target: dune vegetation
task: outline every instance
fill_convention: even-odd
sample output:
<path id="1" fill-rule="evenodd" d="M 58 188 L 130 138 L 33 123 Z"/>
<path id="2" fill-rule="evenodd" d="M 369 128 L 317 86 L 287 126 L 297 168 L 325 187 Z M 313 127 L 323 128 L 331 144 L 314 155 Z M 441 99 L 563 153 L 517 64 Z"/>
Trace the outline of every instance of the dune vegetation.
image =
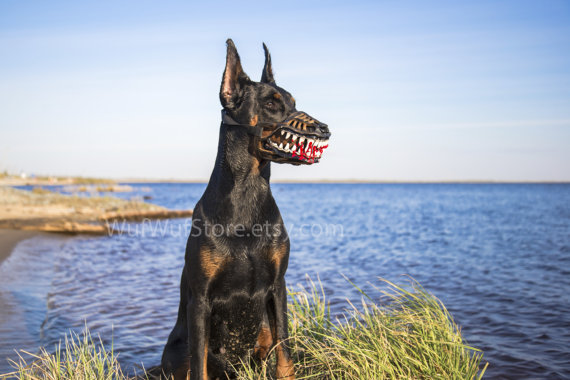
<path id="1" fill-rule="evenodd" d="M 333 318 L 324 292 L 320 284 L 311 283 L 308 289 L 300 288 L 290 292 L 290 346 L 293 352 L 297 379 L 481 379 L 486 369 L 481 351 L 466 344 L 457 325 L 443 304 L 413 280 L 404 287 L 383 280 L 381 302 L 376 302 L 362 291 L 362 305 L 347 304 L 347 310 L 342 318 Z M 39 353 L 15 363 L 14 376 L 19 379 L 132 379 L 122 372 L 115 353 L 94 340 L 88 333 L 80 337 L 74 334 L 52 353 L 42 349 Z M 275 363 L 274 355 L 270 355 L 266 361 L 259 363 L 251 361 L 240 366 L 238 380 L 264 380 L 273 378 Z"/>

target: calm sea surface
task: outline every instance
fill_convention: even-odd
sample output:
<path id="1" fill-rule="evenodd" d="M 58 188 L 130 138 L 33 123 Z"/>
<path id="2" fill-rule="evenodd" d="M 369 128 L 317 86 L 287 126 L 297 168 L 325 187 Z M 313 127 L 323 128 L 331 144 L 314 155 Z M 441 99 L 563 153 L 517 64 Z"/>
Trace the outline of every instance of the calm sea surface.
<path id="1" fill-rule="evenodd" d="M 291 236 L 291 255 L 287 279 L 289 285 L 304 283 L 306 275 L 321 279 L 336 313 L 342 312 L 346 298 L 359 303 L 361 297 L 343 278 L 343 274 L 374 295 L 373 286 L 380 285 L 379 276 L 403 285 L 408 274 L 443 301 L 460 325 L 468 343 L 483 350 L 490 364 L 485 378 L 540 379 L 570 378 L 570 185 L 370 184 L 273 184 L 272 189 Z M 38 346 L 52 347 L 70 330 L 80 332 L 85 325 L 115 348 L 123 365 L 131 370 L 142 363 L 147 367 L 159 364 L 162 347 L 176 318 L 179 281 L 190 220 L 169 220 L 160 223 L 129 225 L 131 234 L 108 237 L 77 237 L 41 236 L 22 242 L 0 268 L 0 373 L 11 369 L 4 357 L 15 357 L 13 349 L 36 350 Z M 206 186 L 202 184 L 135 184 L 133 193 L 115 194 L 124 198 L 151 196 L 150 202 L 177 209 L 193 208 Z"/>

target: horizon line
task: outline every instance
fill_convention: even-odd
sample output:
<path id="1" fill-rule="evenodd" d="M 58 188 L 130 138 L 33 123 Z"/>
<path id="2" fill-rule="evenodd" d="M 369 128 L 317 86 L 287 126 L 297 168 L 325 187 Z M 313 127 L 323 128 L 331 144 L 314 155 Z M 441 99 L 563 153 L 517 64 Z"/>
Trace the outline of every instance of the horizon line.
<path id="1" fill-rule="evenodd" d="M 388 180 L 376 179 L 372 180 L 364 179 L 317 179 L 313 180 L 297 179 L 276 179 L 269 181 L 273 183 L 290 184 L 570 184 L 570 180 L 476 180 L 478 179 L 470 180 Z M 210 180 L 202 179 L 150 179 L 128 178 L 115 179 L 119 183 L 186 183 L 207 184 Z"/>
<path id="2" fill-rule="evenodd" d="M 570 184 L 570 180 L 515 180 L 493 179 L 378 179 L 344 178 L 337 179 L 325 178 L 320 178 L 316 179 L 274 179 L 270 181 L 273 183 L 282 183 L 317 184 L 321 183 L 340 184 Z M 55 184 L 59 180 L 63 181 L 67 179 L 92 179 L 113 181 L 117 183 L 202 183 L 207 184 L 210 179 L 202 178 L 174 178 L 104 177 L 76 175 L 35 175 L 32 177 L 22 178 L 16 175 L 10 175 L 10 177 L 0 178 L 0 185 L 17 185 L 16 183 L 32 185 L 36 182 L 36 184 L 41 185 L 56 179 Z"/>

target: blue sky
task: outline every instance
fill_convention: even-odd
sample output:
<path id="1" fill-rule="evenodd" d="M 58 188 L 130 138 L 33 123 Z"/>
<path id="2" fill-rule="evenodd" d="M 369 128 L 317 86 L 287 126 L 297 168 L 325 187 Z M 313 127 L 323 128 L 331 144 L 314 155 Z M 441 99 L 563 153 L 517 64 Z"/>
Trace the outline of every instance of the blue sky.
<path id="1" fill-rule="evenodd" d="M 120 1 L 77 2 L 3 0 L 0 6 L 0 170 L 45 174 L 141 178 L 207 179 L 214 164 L 219 129 L 219 86 L 225 58 L 225 38 L 234 38 L 246 73 L 258 80 L 263 66 L 262 40 L 267 43 L 272 54 L 277 83 L 296 96 L 298 108 L 329 124 L 333 134 L 329 148 L 320 164 L 306 167 L 274 165 L 272 173 L 274 179 L 458 180 L 547 180 L 570 181 L 570 5 L 569 1 L 377 2 L 254 2 Z"/>

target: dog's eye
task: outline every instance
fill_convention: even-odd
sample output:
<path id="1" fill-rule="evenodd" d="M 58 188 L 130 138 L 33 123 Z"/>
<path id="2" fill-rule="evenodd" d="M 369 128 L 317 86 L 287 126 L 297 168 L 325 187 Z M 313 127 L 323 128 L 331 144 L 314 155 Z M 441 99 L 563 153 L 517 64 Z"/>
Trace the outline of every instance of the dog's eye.
<path id="1" fill-rule="evenodd" d="M 265 104 L 266 107 L 269 108 L 273 108 L 275 107 L 275 103 L 272 101 L 267 101 Z"/>

